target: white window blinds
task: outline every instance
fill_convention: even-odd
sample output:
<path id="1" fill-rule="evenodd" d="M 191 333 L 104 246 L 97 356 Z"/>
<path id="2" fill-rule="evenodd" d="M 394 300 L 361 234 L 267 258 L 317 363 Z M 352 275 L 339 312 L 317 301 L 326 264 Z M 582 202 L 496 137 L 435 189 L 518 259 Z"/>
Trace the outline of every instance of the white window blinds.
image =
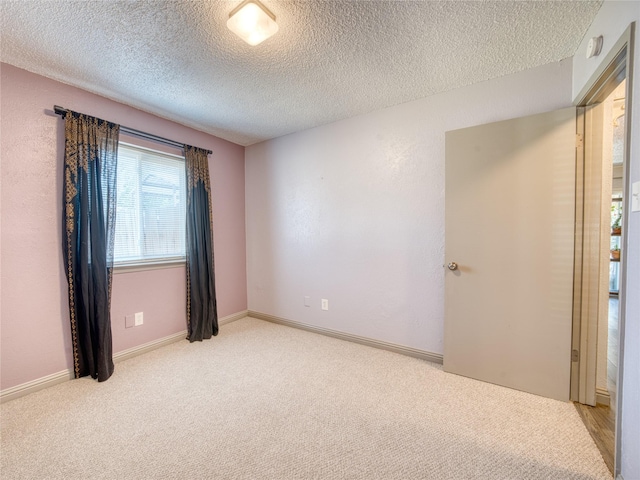
<path id="1" fill-rule="evenodd" d="M 128 265 L 155 262 L 183 260 L 185 256 L 185 169 L 184 158 L 126 144 L 120 142 L 118 152 L 117 197 L 116 230 L 114 252 L 116 265 Z"/>

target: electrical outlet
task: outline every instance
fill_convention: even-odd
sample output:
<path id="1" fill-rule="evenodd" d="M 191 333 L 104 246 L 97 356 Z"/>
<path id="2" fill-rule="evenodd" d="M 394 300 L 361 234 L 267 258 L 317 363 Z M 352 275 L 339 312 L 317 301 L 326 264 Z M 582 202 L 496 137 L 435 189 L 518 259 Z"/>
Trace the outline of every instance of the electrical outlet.
<path id="1" fill-rule="evenodd" d="M 329 310 L 329 308 L 328 299 L 322 299 L 321 302 L 321 306 L 322 310 L 326 310 L 325 311 Z"/>
<path id="2" fill-rule="evenodd" d="M 131 315 L 126 315 L 125 318 L 125 328 L 131 328 L 135 326 L 135 318 L 133 314 Z"/>
<path id="3" fill-rule="evenodd" d="M 308 296 L 304 296 L 304 306 L 306 307 L 310 307 L 310 297 Z"/>
<path id="4" fill-rule="evenodd" d="M 139 326 L 143 324 L 143 312 L 139 312 L 135 313 L 135 326 Z"/>

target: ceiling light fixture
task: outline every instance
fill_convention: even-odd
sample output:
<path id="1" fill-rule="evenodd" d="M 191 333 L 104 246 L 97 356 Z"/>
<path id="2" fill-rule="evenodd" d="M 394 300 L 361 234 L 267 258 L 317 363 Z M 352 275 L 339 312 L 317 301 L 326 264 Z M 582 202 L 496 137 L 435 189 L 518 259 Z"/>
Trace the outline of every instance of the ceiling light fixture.
<path id="1" fill-rule="evenodd" d="M 230 13 L 227 23 L 228 28 L 250 45 L 255 46 L 267 39 L 277 32 L 279 28 L 275 20 L 275 15 L 271 12 L 258 0 L 245 0 Z"/>

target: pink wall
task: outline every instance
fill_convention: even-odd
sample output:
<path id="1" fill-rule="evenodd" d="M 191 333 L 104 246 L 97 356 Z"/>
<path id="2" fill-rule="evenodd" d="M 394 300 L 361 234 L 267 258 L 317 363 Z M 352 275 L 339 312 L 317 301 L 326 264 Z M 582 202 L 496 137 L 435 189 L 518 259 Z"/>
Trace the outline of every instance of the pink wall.
<path id="1" fill-rule="evenodd" d="M 61 241 L 63 121 L 51 111 L 55 104 L 178 141 L 213 150 L 210 160 L 214 222 L 214 246 L 218 308 L 220 318 L 247 309 L 246 281 L 244 194 L 244 151 L 243 147 L 87 92 L 2 63 L 0 69 L 1 195 L 0 274 L 1 390 L 71 368 L 71 352 L 66 282 L 64 276 Z M 186 329 L 184 267 L 113 275 L 112 322 L 115 353 Z M 124 315 L 144 311 L 144 326 L 124 329 Z"/>

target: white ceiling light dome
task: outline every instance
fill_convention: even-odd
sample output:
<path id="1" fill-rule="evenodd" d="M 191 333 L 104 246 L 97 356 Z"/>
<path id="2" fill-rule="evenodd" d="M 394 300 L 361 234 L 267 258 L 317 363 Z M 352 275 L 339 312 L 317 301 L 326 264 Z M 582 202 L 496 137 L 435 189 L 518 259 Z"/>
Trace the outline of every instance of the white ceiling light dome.
<path id="1" fill-rule="evenodd" d="M 275 20 L 275 15 L 271 12 L 258 0 L 245 0 L 230 13 L 227 23 L 228 28 L 250 45 L 254 46 L 259 44 L 270 37 L 277 32 L 279 28 Z"/>

